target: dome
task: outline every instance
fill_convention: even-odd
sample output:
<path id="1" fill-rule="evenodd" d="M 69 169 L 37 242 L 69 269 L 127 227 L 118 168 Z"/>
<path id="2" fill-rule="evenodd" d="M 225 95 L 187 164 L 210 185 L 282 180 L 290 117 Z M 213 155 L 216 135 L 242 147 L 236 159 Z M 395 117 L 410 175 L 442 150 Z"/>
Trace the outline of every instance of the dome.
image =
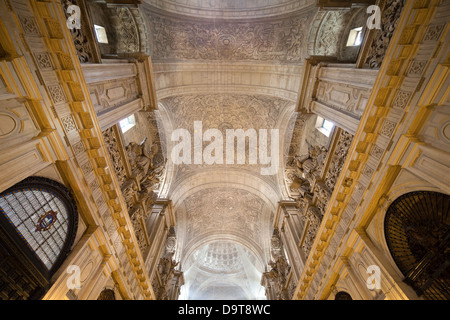
<path id="1" fill-rule="evenodd" d="M 182 288 L 182 293 L 180 297 L 183 299 L 217 299 L 227 300 L 234 299 L 264 299 L 264 288 L 261 287 L 260 282 L 262 274 L 262 267 L 253 254 L 248 249 L 236 242 L 225 240 L 218 240 L 204 245 L 193 253 L 185 266 L 184 274 L 185 284 Z"/>
<path id="2" fill-rule="evenodd" d="M 209 244 L 206 249 L 201 256 L 199 256 L 200 262 L 199 267 L 204 270 L 209 272 L 232 273 L 237 272 L 241 270 L 243 266 L 241 258 L 235 244 L 231 242 L 220 241 Z M 197 251 L 197 255 L 199 255 L 199 251 Z"/>

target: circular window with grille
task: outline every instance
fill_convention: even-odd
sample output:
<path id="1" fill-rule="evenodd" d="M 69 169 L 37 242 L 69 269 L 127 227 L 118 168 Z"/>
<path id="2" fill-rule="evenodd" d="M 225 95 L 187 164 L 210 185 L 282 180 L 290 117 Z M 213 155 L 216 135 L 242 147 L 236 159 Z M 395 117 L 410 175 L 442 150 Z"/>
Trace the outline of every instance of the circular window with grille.
<path id="1" fill-rule="evenodd" d="M 351 295 L 346 292 L 342 291 L 338 292 L 335 296 L 335 300 L 353 300 L 351 296 Z"/>
<path id="2" fill-rule="evenodd" d="M 396 264 L 405 277 L 405 282 L 412 286 L 419 295 L 426 299 L 450 299 L 450 196 L 441 193 L 420 191 L 406 194 L 395 200 L 388 209 L 385 219 L 385 234 L 388 247 Z"/>

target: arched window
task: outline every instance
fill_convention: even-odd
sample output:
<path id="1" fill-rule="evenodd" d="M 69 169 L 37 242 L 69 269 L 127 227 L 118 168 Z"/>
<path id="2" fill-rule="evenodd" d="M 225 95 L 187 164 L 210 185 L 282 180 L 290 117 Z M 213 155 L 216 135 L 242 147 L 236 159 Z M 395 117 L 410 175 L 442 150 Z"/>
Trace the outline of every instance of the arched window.
<path id="1" fill-rule="evenodd" d="M 351 295 L 346 292 L 342 291 L 338 292 L 335 296 L 335 300 L 353 300 L 351 296 Z"/>
<path id="2" fill-rule="evenodd" d="M 396 264 L 405 277 L 405 282 L 414 288 L 417 294 L 425 299 L 435 300 L 450 299 L 450 196 L 440 193 L 419 191 L 406 194 L 398 198 L 390 205 L 385 218 L 385 234 L 388 247 Z"/>
<path id="3" fill-rule="evenodd" d="M 78 217 L 75 202 L 67 188 L 55 181 L 46 178 L 36 177 L 29 177 L 0 194 L 0 246 L 3 250 L 1 254 L 11 260 L 9 268 L 0 263 L 0 281 L 12 292 L 2 292 L 2 299 L 12 298 L 17 295 L 17 298 L 28 299 L 37 298 L 36 294 L 31 293 L 37 290 L 44 293 L 52 275 L 57 271 L 71 249 L 76 233 Z M 6 269 L 11 269 L 13 264 L 23 268 L 24 275 L 17 275 L 17 280 L 7 277 Z M 28 292 L 22 289 L 14 291 L 9 289 L 16 287 L 26 287 L 29 282 L 34 284 L 35 290 Z M 18 286 L 16 282 L 23 283 L 23 286 Z"/>

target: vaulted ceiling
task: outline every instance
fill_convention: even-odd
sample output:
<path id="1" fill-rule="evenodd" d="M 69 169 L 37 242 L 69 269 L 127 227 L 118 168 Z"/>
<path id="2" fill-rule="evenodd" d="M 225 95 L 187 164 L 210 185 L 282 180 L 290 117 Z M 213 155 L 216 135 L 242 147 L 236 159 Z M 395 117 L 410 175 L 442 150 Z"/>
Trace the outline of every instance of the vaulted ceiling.
<path id="1" fill-rule="evenodd" d="M 209 244 L 220 242 L 223 247 L 227 243 L 241 246 L 253 255 L 259 264 L 258 272 L 262 272 L 261 266 L 266 265 L 270 257 L 269 251 L 273 220 L 279 201 L 287 197 L 284 182 L 284 161 L 288 151 L 296 116 L 295 107 L 302 74 L 302 63 L 307 55 L 309 30 L 317 11 L 314 0 L 257 0 L 253 1 L 145 0 L 143 7 L 149 21 L 151 50 L 157 98 L 160 128 L 168 160 L 166 183 L 159 196 L 172 199 L 177 220 L 176 227 L 181 263 L 185 271 L 194 266 L 192 256 L 200 250 L 212 250 L 217 247 Z M 243 164 L 174 164 L 170 153 L 176 142 L 171 141 L 171 133 L 176 129 L 186 129 L 194 136 L 194 121 L 201 121 L 203 132 L 209 129 L 218 129 L 225 135 L 226 129 L 279 129 L 280 143 L 276 151 L 279 159 L 279 167 L 275 175 L 261 175 L 261 163 L 251 164 L 247 161 Z M 202 274 L 212 272 L 212 268 L 202 270 Z"/>

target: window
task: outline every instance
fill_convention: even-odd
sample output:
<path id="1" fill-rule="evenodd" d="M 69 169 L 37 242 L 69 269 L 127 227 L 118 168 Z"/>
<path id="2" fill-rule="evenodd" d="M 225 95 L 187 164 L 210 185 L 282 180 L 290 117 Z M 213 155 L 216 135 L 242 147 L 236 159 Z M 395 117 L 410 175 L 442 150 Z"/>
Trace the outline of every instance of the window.
<path id="1" fill-rule="evenodd" d="M 10 233 L 13 238 L 28 256 L 42 272 L 43 275 L 49 276 L 60 266 L 74 240 L 77 223 L 77 212 L 75 204 L 69 190 L 57 182 L 49 179 L 38 177 L 30 177 L 0 194 L 0 223 L 5 230 Z"/>
<path id="2" fill-rule="evenodd" d="M 132 115 L 124 119 L 119 122 L 122 132 L 123 133 L 124 133 L 133 127 L 136 123 L 134 115 Z"/>
<path id="3" fill-rule="evenodd" d="M 316 124 L 316 128 L 322 133 L 328 137 L 329 137 L 334 127 L 334 124 L 331 122 L 321 117 L 318 117 L 317 120 Z"/>
<path id="4" fill-rule="evenodd" d="M 100 294 L 97 300 L 116 300 L 115 295 L 115 294 L 114 290 L 105 288 Z"/>
<path id="5" fill-rule="evenodd" d="M 387 210 L 384 222 L 384 230 L 387 244 L 393 259 L 398 267 L 405 277 L 403 281 L 412 287 L 419 296 L 427 300 L 450 300 L 450 261 L 449 257 L 450 239 L 450 225 L 449 221 L 450 213 L 450 195 L 428 191 L 415 191 L 401 196 L 394 201 Z"/>
<path id="6" fill-rule="evenodd" d="M 332 130 L 334 126 L 333 123 L 329 122 L 331 121 L 324 120 L 322 126 L 322 128 L 326 130 L 327 132 L 331 132 L 331 130 Z"/>
<path id="7" fill-rule="evenodd" d="M 335 300 L 353 300 L 351 296 L 351 295 L 346 292 L 342 291 L 338 292 L 335 296 Z"/>
<path id="8" fill-rule="evenodd" d="M 362 27 L 358 27 L 358 28 L 353 29 L 350 31 L 347 43 L 347 47 L 352 46 L 357 46 L 361 45 L 362 41 Z"/>
<path id="9" fill-rule="evenodd" d="M 97 39 L 99 43 L 103 43 L 108 44 L 108 41 L 106 31 L 104 27 L 97 25 L 94 24 L 94 26 L 96 34 Z"/>

